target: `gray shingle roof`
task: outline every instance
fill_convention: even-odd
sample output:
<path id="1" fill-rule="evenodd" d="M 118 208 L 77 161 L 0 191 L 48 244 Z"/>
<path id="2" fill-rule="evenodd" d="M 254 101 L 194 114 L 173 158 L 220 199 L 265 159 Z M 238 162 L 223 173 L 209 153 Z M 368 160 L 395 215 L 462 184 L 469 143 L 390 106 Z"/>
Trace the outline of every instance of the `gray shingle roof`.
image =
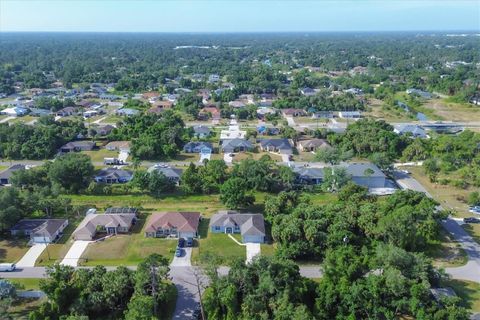
<path id="1" fill-rule="evenodd" d="M 210 227 L 215 226 L 223 226 L 231 224 L 239 226 L 242 236 L 247 235 L 261 236 L 265 236 L 265 228 L 264 219 L 262 214 L 245 213 L 241 213 L 234 211 L 220 211 L 213 215 L 210 220 Z"/>
<path id="2" fill-rule="evenodd" d="M 366 170 L 370 169 L 374 172 L 368 176 L 373 177 L 385 177 L 385 174 L 375 165 L 371 163 L 353 163 L 346 165 L 346 169 L 348 173 L 349 174 L 353 177 L 362 177 L 367 176 Z"/>

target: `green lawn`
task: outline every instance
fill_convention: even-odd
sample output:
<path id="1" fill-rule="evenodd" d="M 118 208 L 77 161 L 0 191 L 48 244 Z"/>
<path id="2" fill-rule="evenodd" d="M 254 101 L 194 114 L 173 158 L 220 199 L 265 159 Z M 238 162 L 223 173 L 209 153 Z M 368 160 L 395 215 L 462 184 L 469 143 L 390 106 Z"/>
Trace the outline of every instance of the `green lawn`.
<path id="1" fill-rule="evenodd" d="M 25 238 L 21 238 L 17 239 L 13 238 L 6 239 L 0 240 L 0 263 L 8 262 L 11 263 L 15 263 L 22 258 L 24 254 L 28 251 L 29 247 L 27 244 L 28 240 Z"/>
<path id="2" fill-rule="evenodd" d="M 143 225 L 144 219 L 138 221 L 131 234 L 125 235 L 117 235 L 102 241 L 90 244 L 82 255 L 83 260 L 82 265 L 92 266 L 97 265 L 115 266 L 119 265 L 123 265 L 127 266 L 136 265 L 149 255 L 155 253 L 160 254 L 166 257 L 170 260 L 173 259 L 174 252 L 177 245 L 177 239 L 171 239 L 145 238 L 143 230 Z"/>
<path id="3" fill-rule="evenodd" d="M 261 255 L 264 256 L 273 256 L 275 252 L 275 244 L 261 244 Z"/>
<path id="4" fill-rule="evenodd" d="M 464 265 L 467 263 L 468 259 L 466 252 L 462 249 L 460 244 L 458 242 L 454 242 L 449 234 L 445 230 L 441 229 L 440 240 L 434 243 L 431 243 L 425 253 L 428 256 L 433 259 L 433 264 L 437 267 L 441 267 L 445 268 L 450 267 L 456 267 Z"/>
<path id="5" fill-rule="evenodd" d="M 13 279 L 8 280 L 17 286 L 17 290 L 39 290 L 39 284 L 41 279 L 39 278 L 17 278 Z"/>
<path id="6" fill-rule="evenodd" d="M 246 258 L 246 247 L 239 245 L 225 234 L 218 234 L 207 232 L 208 229 L 209 219 L 203 219 L 199 227 L 200 238 L 198 241 L 198 246 L 194 248 L 192 252 L 192 264 L 199 263 L 202 255 L 209 253 L 214 255 L 220 259 L 220 263 L 224 265 L 229 265 L 234 259 L 239 258 L 245 260 Z M 234 235 L 237 240 L 241 241 L 240 235 Z"/>
<path id="7" fill-rule="evenodd" d="M 451 287 L 462 300 L 462 305 L 472 312 L 480 312 L 480 284 L 474 282 L 458 280 L 449 280 L 442 284 L 444 286 Z"/>
<path id="8" fill-rule="evenodd" d="M 88 155 L 91 158 L 92 162 L 103 162 L 105 157 L 106 158 L 117 158 L 119 153 L 117 152 L 119 151 L 112 151 L 104 149 L 98 149 L 100 150 L 90 151 L 82 151 L 81 153 Z"/>

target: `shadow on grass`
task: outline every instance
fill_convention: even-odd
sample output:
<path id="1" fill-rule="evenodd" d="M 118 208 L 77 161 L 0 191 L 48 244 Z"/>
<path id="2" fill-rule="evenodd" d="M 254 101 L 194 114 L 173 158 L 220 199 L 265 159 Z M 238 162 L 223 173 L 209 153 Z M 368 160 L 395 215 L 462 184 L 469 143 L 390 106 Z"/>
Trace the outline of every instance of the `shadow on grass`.
<path id="1" fill-rule="evenodd" d="M 476 233 L 475 232 L 472 225 L 468 224 L 463 224 L 462 226 L 465 231 L 478 243 L 480 243 L 480 235 Z"/>
<path id="2" fill-rule="evenodd" d="M 456 280 L 450 279 L 442 283 L 443 286 L 450 287 L 454 290 L 457 296 L 461 298 L 461 305 L 468 309 L 471 309 L 478 298 L 474 295 L 478 294 L 478 289 L 470 287 L 470 283 L 466 281 Z"/>

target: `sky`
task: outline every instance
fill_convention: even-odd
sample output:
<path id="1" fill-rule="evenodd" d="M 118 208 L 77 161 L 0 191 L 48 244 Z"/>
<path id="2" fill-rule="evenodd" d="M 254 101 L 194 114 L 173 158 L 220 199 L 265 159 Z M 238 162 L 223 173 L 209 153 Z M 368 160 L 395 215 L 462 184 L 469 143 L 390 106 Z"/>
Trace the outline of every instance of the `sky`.
<path id="1" fill-rule="evenodd" d="M 0 0 L 0 32 L 17 31 L 93 32 L 243 32 L 366 31 L 446 31 L 464 30 L 480 31 L 480 0 L 460 0 L 456 1 L 444 0 L 385 0 L 381 1 L 361 0 L 350 1 L 346 0 L 329 1 L 317 0 L 208 0 L 135 0 L 49 0 Z"/>

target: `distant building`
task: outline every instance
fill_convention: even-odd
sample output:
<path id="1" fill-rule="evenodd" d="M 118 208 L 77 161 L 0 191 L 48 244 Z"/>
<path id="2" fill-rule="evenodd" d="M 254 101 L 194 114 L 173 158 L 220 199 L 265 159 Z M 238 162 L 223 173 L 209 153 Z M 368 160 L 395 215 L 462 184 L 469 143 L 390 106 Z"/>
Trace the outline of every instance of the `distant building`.
<path id="1" fill-rule="evenodd" d="M 433 95 L 431 93 L 421 90 L 413 88 L 411 88 L 406 90 L 406 93 L 410 95 L 415 95 L 420 97 L 424 99 L 432 99 L 433 97 Z"/>
<path id="2" fill-rule="evenodd" d="M 260 140 L 260 147 L 262 151 L 271 152 L 276 152 L 282 154 L 291 154 L 293 153 L 293 149 L 288 139 L 284 138 L 279 138 L 281 139 L 266 139 Z"/>
<path id="3" fill-rule="evenodd" d="M 200 212 L 162 212 L 158 213 L 153 213 L 148 219 L 145 229 L 145 237 L 154 237 L 161 238 L 159 237 L 192 238 L 197 237 L 198 233 L 197 234 L 200 217 Z"/>
<path id="4" fill-rule="evenodd" d="M 25 170 L 26 168 L 26 166 L 22 164 L 15 164 L 0 172 L 0 185 L 7 185 L 11 184 L 11 183 L 10 179 L 14 172 L 21 170 Z"/>
<path id="5" fill-rule="evenodd" d="M 7 108 L 0 110 L 0 114 L 2 114 L 15 117 L 20 117 L 25 115 L 29 113 L 30 111 L 30 110 L 24 107 L 18 106 L 14 106 L 16 107 Z"/>
<path id="6" fill-rule="evenodd" d="M 209 127 L 202 125 L 196 125 L 198 126 L 193 126 L 194 136 L 198 138 L 206 138 L 209 136 L 210 136 L 211 131 Z"/>
<path id="7" fill-rule="evenodd" d="M 148 172 L 151 172 L 156 171 L 162 173 L 168 180 L 177 185 L 179 184 L 183 171 L 179 169 L 162 164 L 156 164 L 148 169 Z"/>
<path id="8" fill-rule="evenodd" d="M 211 143 L 207 142 L 189 142 L 183 147 L 184 152 L 189 153 L 213 153 L 213 147 Z"/>
<path id="9" fill-rule="evenodd" d="M 241 152 L 250 151 L 254 149 L 253 145 L 250 141 L 242 139 L 226 139 L 222 141 L 221 149 L 224 153 L 228 153 Z"/>
<path id="10" fill-rule="evenodd" d="M 426 130 L 422 127 L 418 125 L 408 124 L 404 124 L 400 125 L 395 125 L 394 128 L 394 132 L 400 135 L 409 135 L 415 138 L 427 138 Z"/>
<path id="11" fill-rule="evenodd" d="M 305 152 L 313 152 L 322 149 L 330 148 L 331 147 L 326 140 L 322 139 L 311 139 L 307 140 L 303 140 L 298 142 L 298 145 L 301 150 Z"/>
<path id="12" fill-rule="evenodd" d="M 287 117 L 288 116 L 294 117 L 305 116 L 307 115 L 307 112 L 305 110 L 296 108 L 286 108 L 288 109 L 283 109 L 282 112 L 283 116 Z"/>
<path id="13" fill-rule="evenodd" d="M 140 114 L 140 111 L 136 109 L 126 108 L 121 108 L 123 109 L 118 109 L 116 112 L 117 115 L 126 116 L 134 116 Z"/>
<path id="14" fill-rule="evenodd" d="M 60 148 L 60 152 L 63 153 L 75 152 L 86 151 L 92 151 L 96 146 L 95 142 L 89 141 L 73 141 L 64 145 Z"/>
<path id="15" fill-rule="evenodd" d="M 106 168 L 99 170 L 97 173 L 94 177 L 94 179 L 97 183 L 112 184 L 126 183 L 132 180 L 133 176 L 133 175 L 132 171 L 114 168 Z"/>
<path id="16" fill-rule="evenodd" d="M 357 119 L 361 118 L 362 116 L 361 112 L 359 111 L 340 111 L 338 114 L 340 118 Z"/>

